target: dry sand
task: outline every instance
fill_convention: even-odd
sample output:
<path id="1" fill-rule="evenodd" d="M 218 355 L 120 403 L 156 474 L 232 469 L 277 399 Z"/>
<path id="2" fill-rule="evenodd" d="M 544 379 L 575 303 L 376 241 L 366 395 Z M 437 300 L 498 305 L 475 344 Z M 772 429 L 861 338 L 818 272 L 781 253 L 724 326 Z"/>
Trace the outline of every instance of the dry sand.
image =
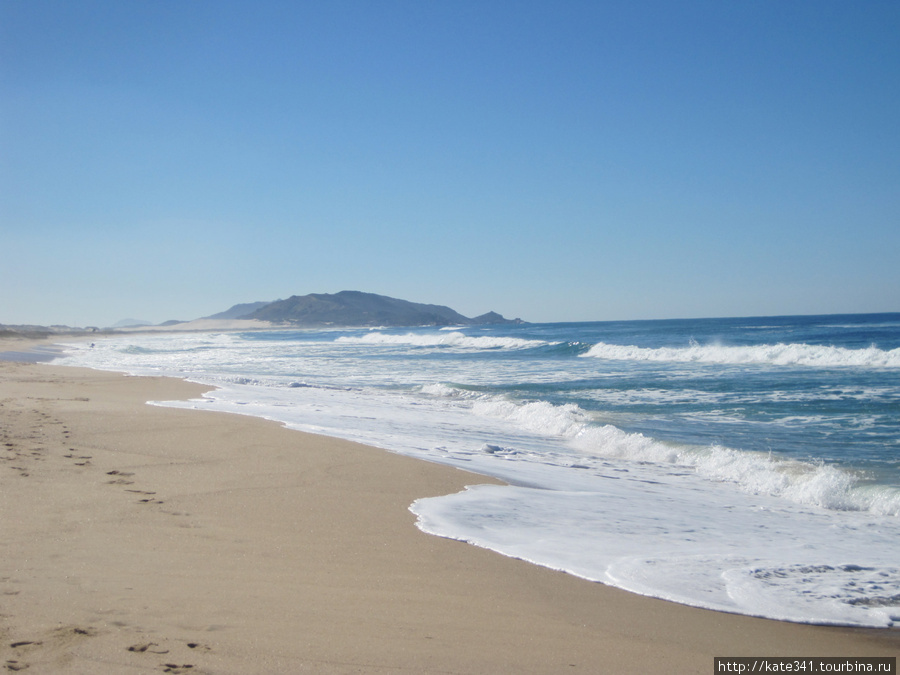
<path id="1" fill-rule="evenodd" d="M 0 361 L 0 666 L 32 673 L 712 673 L 714 656 L 896 656 L 900 651 L 900 631 L 804 626 L 701 610 L 623 592 L 457 542 L 420 533 L 407 506 L 416 498 L 450 493 L 491 479 L 344 441 L 303 434 L 257 418 L 148 406 L 145 401 L 197 397 L 207 388 L 173 379 L 132 377 L 73 368 Z"/>

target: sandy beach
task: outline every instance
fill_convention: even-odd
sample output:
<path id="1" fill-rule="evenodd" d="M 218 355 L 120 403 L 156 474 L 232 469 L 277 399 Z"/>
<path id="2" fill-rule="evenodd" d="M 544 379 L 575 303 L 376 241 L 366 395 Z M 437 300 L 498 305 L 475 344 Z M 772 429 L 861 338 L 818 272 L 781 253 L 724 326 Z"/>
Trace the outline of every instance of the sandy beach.
<path id="1" fill-rule="evenodd" d="M 715 656 L 898 656 L 900 632 L 791 624 L 697 609 L 631 594 L 419 531 L 408 507 L 417 498 L 452 493 L 493 479 L 335 439 L 304 434 L 258 418 L 149 406 L 146 401 L 198 398 L 208 387 L 165 378 L 141 378 L 74 368 L 0 361 L 0 664 L 9 671 L 36 673 L 711 673 Z"/>

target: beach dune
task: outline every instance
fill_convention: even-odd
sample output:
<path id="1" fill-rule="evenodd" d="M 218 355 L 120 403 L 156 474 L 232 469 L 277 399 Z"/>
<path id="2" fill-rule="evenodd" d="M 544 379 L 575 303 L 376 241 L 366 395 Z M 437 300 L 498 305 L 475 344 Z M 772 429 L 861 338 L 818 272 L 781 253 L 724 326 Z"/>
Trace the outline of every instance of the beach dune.
<path id="1" fill-rule="evenodd" d="M 451 493 L 493 479 L 339 440 L 300 433 L 257 418 L 146 405 L 147 401 L 198 398 L 208 387 L 166 378 L 144 378 L 55 366 L 0 361 L 0 666 L 30 673 L 711 673 L 714 656 L 896 656 L 900 651 L 900 632 L 798 625 L 696 609 L 628 593 L 419 531 L 408 508 L 415 499 Z"/>

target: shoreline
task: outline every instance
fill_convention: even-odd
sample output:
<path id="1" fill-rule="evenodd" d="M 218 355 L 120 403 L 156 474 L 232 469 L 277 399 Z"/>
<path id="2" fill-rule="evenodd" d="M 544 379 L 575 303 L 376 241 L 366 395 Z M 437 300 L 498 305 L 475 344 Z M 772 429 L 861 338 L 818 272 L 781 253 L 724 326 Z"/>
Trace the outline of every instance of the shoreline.
<path id="1" fill-rule="evenodd" d="M 456 492 L 471 484 L 497 482 L 491 478 L 333 438 L 306 434 L 260 418 L 146 405 L 147 401 L 196 397 L 211 388 L 171 378 L 147 378 L 62 366 L 0 362 L 0 397 L 3 422 L 0 506 L 4 521 L 0 660 L 8 666 L 31 666 L 30 672 L 181 672 L 204 673 L 303 672 L 646 672 L 664 667 L 671 672 L 710 672 L 713 656 L 896 656 L 900 649 L 900 630 L 830 627 L 788 623 L 698 609 L 629 593 L 418 530 L 409 506 L 415 499 Z"/>

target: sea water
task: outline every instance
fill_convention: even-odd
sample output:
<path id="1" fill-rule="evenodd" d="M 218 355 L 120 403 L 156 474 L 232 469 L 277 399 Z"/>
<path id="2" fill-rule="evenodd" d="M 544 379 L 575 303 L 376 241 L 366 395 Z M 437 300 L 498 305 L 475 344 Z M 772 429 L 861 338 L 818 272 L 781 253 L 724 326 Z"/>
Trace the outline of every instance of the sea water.
<path id="1" fill-rule="evenodd" d="M 801 622 L 878 626 L 900 625 L 900 314 L 547 324 L 397 329 L 270 330 L 249 332 L 135 334 L 70 345 L 62 363 L 148 375 L 178 376 L 217 387 L 201 399 L 161 405 L 233 412 L 277 420 L 293 428 L 344 438 L 501 478 L 508 486 L 474 484 L 460 494 L 419 500 L 411 505 L 421 529 L 638 593 L 705 608 Z"/>

